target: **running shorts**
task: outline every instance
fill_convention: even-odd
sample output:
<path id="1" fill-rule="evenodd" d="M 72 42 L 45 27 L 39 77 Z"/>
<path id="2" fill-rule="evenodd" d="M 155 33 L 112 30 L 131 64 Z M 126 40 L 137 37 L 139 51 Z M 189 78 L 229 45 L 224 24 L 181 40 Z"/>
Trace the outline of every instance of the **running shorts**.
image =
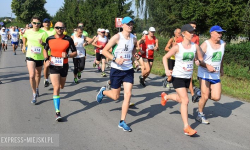
<path id="1" fill-rule="evenodd" d="M 26 56 L 26 61 L 31 61 L 35 62 L 36 66 L 36 67 L 40 67 L 43 66 L 44 60 L 34 60 L 33 58 L 27 57 Z"/>
<path id="2" fill-rule="evenodd" d="M 221 82 L 220 79 L 210 79 L 198 77 L 200 79 L 207 81 L 211 84 L 216 84 Z"/>
<path id="3" fill-rule="evenodd" d="M 113 68 L 111 68 L 110 73 L 111 88 L 117 89 L 121 87 L 121 85 L 123 82 L 127 82 L 133 84 L 134 82 L 134 70 L 133 68 L 129 70 L 120 70 Z"/>
<path id="4" fill-rule="evenodd" d="M 169 70 L 173 70 L 175 64 L 175 60 L 171 59 L 168 59 L 168 66 Z"/>
<path id="5" fill-rule="evenodd" d="M 103 54 L 97 53 L 96 54 L 96 60 L 99 61 L 102 59 L 106 59 L 106 58 Z"/>
<path id="6" fill-rule="evenodd" d="M 173 77 L 172 75 L 172 82 L 174 89 L 181 88 L 189 88 L 190 82 L 191 79 L 179 78 Z"/>
<path id="7" fill-rule="evenodd" d="M 23 40 L 21 39 L 19 40 L 20 44 L 23 44 Z"/>
<path id="8" fill-rule="evenodd" d="M 3 41 L 0 41 L 4 44 L 7 44 L 8 41 L 1 40 Z"/>
<path id="9" fill-rule="evenodd" d="M 50 74 L 60 74 L 61 77 L 67 77 L 69 66 L 68 62 L 67 64 L 65 64 L 62 66 L 54 66 L 50 65 L 49 69 L 50 67 Z"/>
<path id="10" fill-rule="evenodd" d="M 16 45 L 18 45 L 18 42 L 11 42 L 11 44 Z"/>

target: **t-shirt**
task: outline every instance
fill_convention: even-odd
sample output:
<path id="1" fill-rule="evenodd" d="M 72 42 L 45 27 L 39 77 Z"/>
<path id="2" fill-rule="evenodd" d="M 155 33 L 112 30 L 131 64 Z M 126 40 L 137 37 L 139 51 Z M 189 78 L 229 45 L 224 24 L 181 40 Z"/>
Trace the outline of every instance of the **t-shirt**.
<path id="1" fill-rule="evenodd" d="M 27 39 L 27 43 L 28 47 L 26 55 L 26 57 L 34 58 L 32 59 L 37 60 L 44 60 L 43 52 L 44 48 L 39 42 L 40 38 L 44 44 L 45 43 L 48 36 L 48 35 L 45 31 L 40 29 L 37 31 L 33 31 L 33 29 L 30 30 L 26 30 L 23 36 L 24 37 Z"/>
<path id="2" fill-rule="evenodd" d="M 55 31 L 53 28 L 48 29 L 50 30 L 46 30 L 43 28 L 40 29 L 43 30 L 49 35 L 47 36 L 55 35 L 56 32 Z"/>
<path id="3" fill-rule="evenodd" d="M 8 35 L 6 31 L 4 33 L 1 29 L 0 33 L 1 37 L 1 40 L 6 41 L 8 40 L 7 35 Z"/>
<path id="4" fill-rule="evenodd" d="M 11 31 L 13 32 L 10 32 L 11 37 L 11 41 L 14 42 L 18 42 L 19 36 L 19 32 L 15 31 Z"/>

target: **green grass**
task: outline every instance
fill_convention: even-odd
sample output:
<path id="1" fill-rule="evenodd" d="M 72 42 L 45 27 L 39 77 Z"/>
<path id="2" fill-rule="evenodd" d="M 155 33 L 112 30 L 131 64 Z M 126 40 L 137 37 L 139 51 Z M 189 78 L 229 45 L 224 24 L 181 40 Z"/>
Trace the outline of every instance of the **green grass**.
<path id="1" fill-rule="evenodd" d="M 221 77 L 222 87 L 222 94 L 224 94 L 242 100 L 249 102 L 250 102 L 250 80 L 244 79 L 238 79 L 224 75 L 225 76 Z M 161 44 L 160 49 L 158 52 L 155 52 L 154 64 L 153 65 L 151 73 L 161 76 L 165 76 L 165 71 L 162 62 L 162 58 L 164 55 L 165 54 L 164 49 L 164 44 Z M 199 87 L 199 82 L 197 79 L 197 68 L 195 65 L 193 76 L 193 80 L 194 86 Z M 91 45 L 87 45 L 89 46 L 86 46 L 87 53 L 90 55 L 94 55 L 94 47 Z"/>

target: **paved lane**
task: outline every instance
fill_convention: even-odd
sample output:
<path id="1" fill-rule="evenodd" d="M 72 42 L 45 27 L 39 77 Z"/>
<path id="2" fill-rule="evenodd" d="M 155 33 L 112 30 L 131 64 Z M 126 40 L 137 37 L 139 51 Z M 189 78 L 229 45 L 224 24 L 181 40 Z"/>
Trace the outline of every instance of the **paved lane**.
<path id="1" fill-rule="evenodd" d="M 52 84 L 47 88 L 43 88 L 43 77 L 40 86 L 40 94 L 37 105 L 30 104 L 32 93 L 30 87 L 28 73 L 24 59 L 26 58 L 19 48 L 15 57 L 9 47 L 8 51 L 0 53 L 0 80 L 4 83 L 0 85 L 0 134 L 54 134 L 59 135 L 59 147 L 0 147 L 0 149 L 23 149 L 21 150 L 34 149 L 99 150 L 108 150 L 112 149 L 123 150 L 130 149 L 137 150 L 146 149 L 151 150 L 180 149 L 223 149 L 227 150 L 250 149 L 250 108 L 250 104 L 223 95 L 220 103 L 209 101 L 204 112 L 211 123 L 210 125 L 204 125 L 200 124 L 195 121 L 197 105 L 190 102 L 189 107 L 189 124 L 198 131 L 197 137 L 188 137 L 183 134 L 183 125 L 179 111 L 180 105 L 170 100 L 164 108 L 160 104 L 160 93 L 163 91 L 174 92 L 174 88 L 169 90 L 162 88 L 162 77 L 150 75 L 146 88 L 140 87 L 138 77 L 140 73 L 135 73 L 135 82 L 131 101 L 135 103 L 135 107 L 130 108 L 126 120 L 133 130 L 131 133 L 125 132 L 117 127 L 121 115 L 122 93 L 119 100 L 115 102 L 105 97 L 100 105 L 95 100 L 96 95 L 101 86 L 105 85 L 108 78 L 104 78 L 98 73 L 96 68 L 92 68 L 93 56 L 87 56 L 86 68 L 83 73 L 79 84 L 73 84 L 73 65 L 71 59 L 69 72 L 65 87 L 61 92 L 61 113 L 63 117 L 63 122 L 55 123 L 55 112 L 52 97 Z"/>

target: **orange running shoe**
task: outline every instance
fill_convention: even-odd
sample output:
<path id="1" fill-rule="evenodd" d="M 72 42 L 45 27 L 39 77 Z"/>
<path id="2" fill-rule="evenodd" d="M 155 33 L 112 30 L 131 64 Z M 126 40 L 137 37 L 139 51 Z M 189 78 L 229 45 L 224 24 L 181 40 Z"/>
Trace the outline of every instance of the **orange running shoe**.
<path id="1" fill-rule="evenodd" d="M 193 129 L 189 126 L 187 126 L 184 130 L 184 134 L 189 135 L 187 136 L 192 136 L 197 133 L 197 131 Z"/>
<path id="2" fill-rule="evenodd" d="M 166 101 L 164 97 L 167 95 L 165 92 L 162 92 L 161 95 L 161 105 L 164 106 L 166 105 L 167 99 Z"/>

